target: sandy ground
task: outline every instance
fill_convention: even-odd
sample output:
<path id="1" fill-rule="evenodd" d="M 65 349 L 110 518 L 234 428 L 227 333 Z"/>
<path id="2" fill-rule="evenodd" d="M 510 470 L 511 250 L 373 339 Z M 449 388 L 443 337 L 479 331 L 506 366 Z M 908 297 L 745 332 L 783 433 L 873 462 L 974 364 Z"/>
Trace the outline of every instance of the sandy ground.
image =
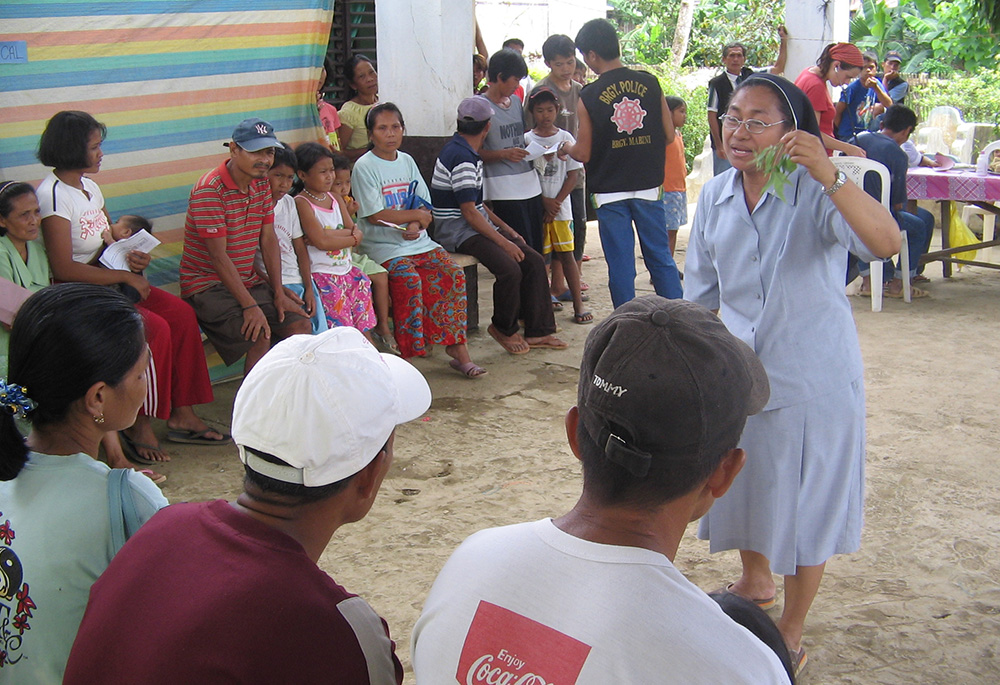
<path id="1" fill-rule="evenodd" d="M 1000 683 L 997 637 L 1000 630 L 1000 471 L 993 462 L 1000 440 L 1000 344 L 1000 272 L 968 268 L 946 282 L 939 264 L 928 266 L 930 298 L 909 303 L 886 299 L 883 313 L 871 313 L 869 300 L 851 297 L 865 361 L 868 404 L 867 518 L 860 552 L 833 559 L 808 622 L 804 642 L 811 658 L 801 683 Z M 481 269 L 483 328 L 469 336 L 473 358 L 491 372 L 480 380 L 468 381 L 447 367 L 443 349 L 416 363 L 430 381 L 435 401 L 425 417 L 399 429 L 395 444 L 395 462 L 369 517 L 337 532 L 320 565 L 348 589 L 365 597 L 389 623 L 410 683 L 414 682 L 409 663 L 410 634 L 432 582 L 453 549 L 474 530 L 561 514 L 573 505 L 580 490 L 580 469 L 566 444 L 562 417 L 575 400 L 580 354 L 589 328 L 571 322 L 571 306 L 556 315 L 569 351 L 534 351 L 520 358 L 508 355 L 484 332 L 491 306 L 492 277 Z M 164 443 L 175 459 L 160 470 L 170 475 L 163 491 L 172 502 L 235 497 L 243 473 L 233 448 L 187 448 Z M 736 552 L 709 555 L 707 544 L 695 539 L 691 525 L 677 555 L 676 565 L 701 587 L 710 591 L 738 576 Z M 588 251 L 596 258 L 585 266 L 584 277 L 591 285 L 591 308 L 599 319 L 611 312 L 604 265 L 593 223 Z M 217 386 L 215 403 L 200 413 L 227 425 L 236 381 Z M 647 273 L 639 271 L 638 290 L 652 292 Z M 682 261 L 686 234 L 682 230 L 678 258 Z"/>

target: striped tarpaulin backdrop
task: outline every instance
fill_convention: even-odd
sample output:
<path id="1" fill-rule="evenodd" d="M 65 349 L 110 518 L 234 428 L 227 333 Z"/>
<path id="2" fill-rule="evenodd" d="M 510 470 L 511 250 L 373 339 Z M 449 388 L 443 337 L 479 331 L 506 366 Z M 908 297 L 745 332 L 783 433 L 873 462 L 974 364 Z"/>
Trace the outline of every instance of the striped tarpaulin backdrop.
<path id="1" fill-rule="evenodd" d="M 238 122 L 253 115 L 271 122 L 279 138 L 291 144 L 321 138 L 314 94 L 330 32 L 334 0 L 122 0 L 103 2 L 72 0 L 1 0 L 0 5 L 0 41 L 27 41 L 28 63 L 0 63 L 0 178 L 37 182 L 48 172 L 35 159 L 39 136 L 47 120 L 60 109 L 86 110 L 108 126 L 102 171 L 93 178 L 102 188 L 112 220 L 127 212 L 153 219 L 155 234 L 165 245 L 156 251 L 162 277 L 149 280 L 170 281 L 180 252 L 184 217 L 190 188 L 201 175 L 221 162 L 229 153 L 222 146 Z"/>

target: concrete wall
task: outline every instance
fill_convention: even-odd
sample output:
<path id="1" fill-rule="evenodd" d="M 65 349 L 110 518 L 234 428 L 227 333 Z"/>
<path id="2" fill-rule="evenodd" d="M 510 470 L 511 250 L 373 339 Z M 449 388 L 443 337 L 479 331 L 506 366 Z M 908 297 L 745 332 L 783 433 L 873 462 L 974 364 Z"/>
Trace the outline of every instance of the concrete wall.
<path id="1" fill-rule="evenodd" d="M 525 42 L 525 54 L 541 53 L 541 45 L 548 36 L 559 33 L 565 34 L 572 38 L 584 23 L 592 19 L 607 17 L 607 0 L 479 0 L 475 4 L 475 11 L 487 48 L 491 54 L 500 49 L 504 40 L 514 36 Z"/>
<path id="2" fill-rule="evenodd" d="M 849 0 L 831 0 L 828 4 L 815 0 L 785 0 L 785 23 L 789 31 L 790 37 L 788 58 L 784 75 L 790 80 L 794 81 L 803 69 L 814 65 L 824 46 L 831 42 L 849 41 Z"/>
<path id="3" fill-rule="evenodd" d="M 448 136 L 454 132 L 457 105 L 472 89 L 472 55 L 474 48 L 473 0 L 422 0 L 418 3 L 378 2 L 376 6 L 380 100 L 397 103 L 404 115 L 409 136 L 433 137 Z"/>

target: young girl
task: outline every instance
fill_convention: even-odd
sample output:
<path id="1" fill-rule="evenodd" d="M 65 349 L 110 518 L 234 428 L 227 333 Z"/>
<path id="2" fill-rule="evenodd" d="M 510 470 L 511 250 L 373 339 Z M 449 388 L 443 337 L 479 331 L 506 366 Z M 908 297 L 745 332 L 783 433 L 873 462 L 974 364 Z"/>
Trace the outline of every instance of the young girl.
<path id="1" fill-rule="evenodd" d="M 400 351 L 393 337 L 388 323 L 390 300 L 387 270 L 364 254 L 352 250 L 352 263 L 371 279 L 372 297 L 376 319 L 376 325 L 372 332 L 373 339 L 377 348 L 382 352 L 399 355 Z M 334 158 L 334 166 L 335 178 L 332 189 L 333 194 L 344 200 L 347 213 L 353 221 L 358 212 L 358 204 L 351 196 L 351 163 L 345 156 L 337 154 Z"/>
<path id="2" fill-rule="evenodd" d="M 666 153 L 663 189 L 663 201 L 666 217 L 666 227 L 668 231 L 670 253 L 674 254 L 678 229 L 682 225 L 687 223 L 687 198 L 685 177 L 687 172 L 685 157 L 685 149 L 680 130 L 686 122 L 687 110 L 685 101 L 679 97 L 667 96 L 666 103 L 671 113 L 675 130 L 674 140 L 666 146 Z"/>
<path id="3" fill-rule="evenodd" d="M 302 192 L 294 199 L 302 227 L 307 240 L 313 280 L 319 291 L 329 327 L 354 326 L 372 340 L 370 333 L 376 322 L 371 299 L 371 281 L 351 262 L 351 249 L 359 244 L 362 237 L 347 212 L 342 199 L 330 192 L 335 178 L 333 152 L 318 143 L 306 142 L 295 149 L 299 177 L 304 186 Z"/>

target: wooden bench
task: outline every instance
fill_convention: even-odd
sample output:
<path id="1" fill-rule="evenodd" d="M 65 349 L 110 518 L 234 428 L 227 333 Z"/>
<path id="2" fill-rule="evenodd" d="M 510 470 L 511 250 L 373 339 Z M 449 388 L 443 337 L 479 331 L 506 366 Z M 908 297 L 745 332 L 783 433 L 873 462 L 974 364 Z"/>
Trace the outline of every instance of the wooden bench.
<path id="1" fill-rule="evenodd" d="M 463 269 L 465 275 L 467 296 L 467 331 L 478 330 L 479 324 L 478 287 L 478 268 L 479 260 L 471 255 L 456 253 L 449 253 L 450 258 Z"/>

